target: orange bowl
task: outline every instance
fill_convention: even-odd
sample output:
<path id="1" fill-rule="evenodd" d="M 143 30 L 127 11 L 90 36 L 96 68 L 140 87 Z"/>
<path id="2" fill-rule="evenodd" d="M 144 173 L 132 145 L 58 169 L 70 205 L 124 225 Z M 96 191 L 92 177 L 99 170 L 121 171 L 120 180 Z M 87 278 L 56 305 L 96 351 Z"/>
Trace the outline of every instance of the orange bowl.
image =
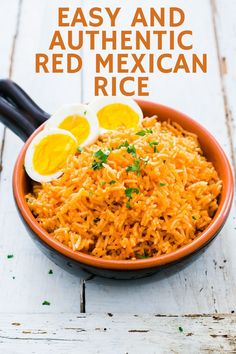
<path id="1" fill-rule="evenodd" d="M 39 132 L 43 127 L 39 127 L 26 142 L 21 151 L 16 162 L 13 179 L 13 188 L 15 200 L 20 214 L 31 235 L 44 252 L 55 262 L 61 266 L 77 274 L 80 268 L 92 273 L 107 277 L 118 278 L 135 278 L 149 275 L 166 266 L 182 260 L 198 251 L 208 244 L 219 232 L 225 223 L 231 207 L 233 198 L 234 188 L 233 176 L 229 162 L 224 152 L 216 140 L 207 130 L 194 120 L 184 114 L 165 106 L 151 102 L 137 100 L 145 116 L 151 116 L 157 114 L 161 122 L 169 119 L 178 123 L 185 129 L 198 135 L 198 137 L 205 156 L 213 163 L 219 175 L 223 182 L 223 187 L 219 202 L 219 207 L 210 225 L 193 241 L 189 244 L 169 254 L 134 261 L 122 260 L 106 260 L 94 257 L 81 252 L 75 251 L 55 240 L 43 229 L 39 225 L 32 214 L 25 200 L 25 195 L 30 189 L 30 181 L 24 169 L 24 159 L 26 151 L 31 141 Z"/>

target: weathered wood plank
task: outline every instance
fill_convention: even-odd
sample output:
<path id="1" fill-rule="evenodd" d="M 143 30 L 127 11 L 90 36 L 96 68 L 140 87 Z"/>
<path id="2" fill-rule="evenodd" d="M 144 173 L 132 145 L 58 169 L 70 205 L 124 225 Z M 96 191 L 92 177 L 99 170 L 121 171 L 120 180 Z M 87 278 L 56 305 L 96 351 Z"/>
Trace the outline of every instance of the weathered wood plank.
<path id="1" fill-rule="evenodd" d="M 0 28 L 1 32 L 0 43 L 0 77 L 8 77 L 11 65 L 11 58 L 14 45 L 14 41 L 17 30 L 17 19 L 19 11 L 19 0 L 12 0 L 11 2 L 7 1 L 1 1 L 0 6 Z M 6 14 L 8 14 L 7 22 L 6 19 Z M 4 37 L 3 35 L 4 32 Z"/>
<path id="2" fill-rule="evenodd" d="M 147 312 L 169 313 L 235 311 L 235 289 L 236 260 L 234 256 L 235 242 L 234 232 L 235 224 L 233 211 L 229 221 L 219 237 L 206 253 L 193 264 L 186 267 L 182 266 L 177 267 L 178 272 L 168 270 L 151 278 L 133 282 L 115 282 L 96 278 L 86 282 L 86 300 L 85 307 L 86 311 Z M 4 167 L 0 192 L 1 260 L 0 276 L 1 280 L 0 312 L 44 312 L 79 311 L 81 305 L 79 300 L 80 286 L 78 280 L 57 268 L 38 251 L 28 238 L 16 214 L 11 192 L 11 178 L 14 162 L 22 143 L 8 131 L 6 141 L 4 156 Z M 225 123 L 224 108 L 214 35 L 213 25 L 209 20 L 211 13 L 209 1 L 190 2 L 185 0 L 180 5 L 186 9 L 187 23 L 195 32 L 195 44 L 198 51 L 208 51 L 209 61 L 209 70 L 207 75 L 187 76 L 162 75 L 151 78 L 151 99 L 173 106 L 191 115 L 211 130 L 225 148 L 230 157 L 230 143 Z M 12 70 L 13 78 L 29 92 L 46 111 L 53 112 L 60 104 L 80 100 L 89 101 L 93 95 L 92 87 L 93 67 L 92 53 L 85 49 L 84 54 L 87 64 L 84 71 L 84 84 L 83 91 L 80 90 L 81 77 L 77 75 L 34 75 L 34 52 L 44 50 L 48 45 L 50 29 L 55 28 L 55 9 L 60 1 L 49 2 L 24 0 L 20 22 L 20 29 L 16 46 Z M 6 75 L 9 67 L 9 56 L 10 40 L 5 40 L 14 27 L 5 12 L 10 13 L 13 1 L 0 3 L 0 15 L 2 19 L 0 26 L 4 26 L 4 41 L 0 40 L 0 44 L 8 54 L 4 63 Z M 115 5 L 129 6 L 128 10 L 132 9 L 130 2 L 121 1 Z M 41 306 L 43 300 L 51 301 L 51 306 Z M 111 1 L 100 1 L 100 6 L 111 5 Z M 7 254 L 14 254 L 14 259 L 6 259 Z M 126 26 L 127 19 L 122 18 L 122 26 Z M 149 6 L 156 6 L 156 1 L 150 1 Z M 48 274 L 49 268 L 54 270 L 53 276 Z M 201 16 L 201 26 L 199 26 L 199 16 Z M 9 32 L 5 29 L 8 22 Z"/>
<path id="3" fill-rule="evenodd" d="M 80 311 L 80 279 L 70 275 L 59 268 L 47 259 L 30 240 L 17 214 L 13 199 L 11 186 L 14 163 L 22 145 L 21 141 L 14 134 L 7 130 L 3 158 L 3 167 L 0 194 L 1 256 L 0 279 L 1 288 L 0 297 L 0 312 L 20 312 L 25 313 L 40 312 L 63 312 Z M 52 112 L 64 103 L 80 101 L 80 76 L 51 75 L 36 75 L 34 71 L 34 54 L 39 51 L 47 50 L 52 32 L 56 26 L 56 14 L 60 1 L 34 1 L 26 0 L 21 3 L 22 7 L 19 22 L 19 29 L 12 60 L 12 79 L 21 85 L 45 110 Z M 0 25 L 6 26 L 10 17 L 6 4 L 2 16 L 3 21 Z M 51 306 L 41 306 L 44 300 L 50 301 Z M 54 274 L 47 274 L 51 268 Z M 14 258 L 6 258 L 13 253 Z M 5 28 L 1 33 L 8 33 Z M 14 25 L 10 21 L 9 28 Z M 6 43 L 8 37 L 3 37 Z M 5 4 L 12 3 L 5 0 Z"/>
<path id="4" fill-rule="evenodd" d="M 235 124 L 236 118 L 236 92 L 235 88 L 236 84 L 236 64 L 235 60 L 236 52 L 236 7 L 235 2 L 231 0 L 227 2 L 220 0 L 212 0 L 213 15 L 215 26 L 215 30 L 218 48 L 218 53 L 221 71 L 222 87 L 222 91 L 224 96 L 224 100 L 228 133 L 232 143 L 231 147 L 235 172 L 236 174 L 236 128 Z"/>
<path id="5" fill-rule="evenodd" d="M 10 354 L 39 353 L 79 353 L 101 353 L 105 354 L 116 353 L 193 353 L 236 353 L 236 315 L 220 315 L 216 316 L 208 315 L 203 316 L 199 315 L 175 316 L 144 315 L 114 314 L 109 313 L 100 315 L 92 314 L 81 315 L 69 314 L 44 314 L 21 315 L 17 314 L 5 314 L 0 317 L 0 349 L 2 353 Z"/>
<path id="6" fill-rule="evenodd" d="M 14 51 L 15 37 L 17 29 L 17 23 L 19 8 L 19 0 L 14 0 L 10 2 L 6 1 L 0 3 L 0 34 L 4 33 L 4 37 L 2 34 L 0 37 L 0 77 L 2 78 L 9 77 L 11 72 L 11 67 L 12 61 L 11 59 L 13 51 Z M 5 130 L 2 124 L 0 122 L 0 147 L 1 155 L 0 159 L 2 160 L 2 152 L 4 139 L 4 135 Z M 6 22 L 6 13 L 9 14 L 9 17 Z M 1 160 L 0 164 L 3 162 Z"/>
<path id="7" fill-rule="evenodd" d="M 201 257 L 191 264 L 177 266 L 147 279 L 129 282 L 115 282 L 111 280 L 103 280 L 96 278 L 86 282 L 86 312 L 98 311 L 102 312 L 107 311 L 128 312 L 175 313 L 179 314 L 189 312 L 193 313 L 228 312 L 235 310 L 236 304 L 235 294 L 236 288 L 236 263 L 234 251 L 236 245 L 235 232 L 235 208 L 231 214 L 227 223 L 222 232 Z M 208 52 L 208 74 L 189 74 L 151 75 L 150 80 L 151 93 L 150 99 L 173 107 L 190 115 L 209 129 L 221 144 L 230 158 L 231 156 L 230 140 L 226 123 L 224 103 L 219 66 L 212 14 L 210 1 L 201 0 L 196 2 L 191 2 L 184 0 L 178 5 L 186 11 L 186 28 L 192 29 L 194 34 L 194 49 L 195 53 Z M 95 73 L 93 69 L 94 54 L 91 54 L 91 60 L 87 59 L 88 64 L 85 68 L 84 92 L 85 96 L 85 101 L 89 101 L 93 96 L 93 89 L 90 83 Z M 121 2 L 127 16 L 122 16 L 118 27 L 128 29 L 128 23 L 133 12 L 133 5 L 129 2 Z M 138 4 L 148 11 L 148 6 L 156 6 L 156 2 L 151 0 L 148 4 L 144 1 Z M 169 6 L 172 2 L 159 1 L 157 6 Z M 102 0 L 99 5 L 104 6 L 111 3 L 107 0 Z M 91 4 L 84 4 L 88 9 Z M 201 25 L 198 24 L 201 18 Z"/>

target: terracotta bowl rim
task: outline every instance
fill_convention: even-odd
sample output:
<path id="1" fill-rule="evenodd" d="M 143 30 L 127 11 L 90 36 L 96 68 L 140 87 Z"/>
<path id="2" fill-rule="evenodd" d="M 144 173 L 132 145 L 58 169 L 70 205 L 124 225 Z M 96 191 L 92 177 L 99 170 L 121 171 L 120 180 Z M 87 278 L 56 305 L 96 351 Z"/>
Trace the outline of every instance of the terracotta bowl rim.
<path id="1" fill-rule="evenodd" d="M 73 251 L 73 250 L 50 237 L 48 233 L 39 226 L 31 212 L 25 200 L 22 185 L 22 181 L 24 177 L 24 170 L 23 165 L 25 153 L 32 139 L 42 130 L 43 126 L 40 126 L 28 139 L 21 150 L 16 162 L 13 175 L 13 190 L 14 196 L 19 212 L 28 226 L 38 238 L 54 250 L 67 257 L 82 264 L 88 265 L 96 268 L 116 270 L 136 270 L 161 266 L 176 262 L 197 251 L 210 241 L 219 231 L 222 227 L 228 216 L 233 200 L 234 184 L 232 171 L 228 160 L 223 150 L 214 137 L 199 123 L 183 113 L 169 107 L 154 102 L 137 100 L 140 105 L 155 105 L 158 110 L 167 110 L 173 115 L 177 115 L 181 120 L 190 122 L 193 127 L 192 131 L 196 128 L 206 135 L 213 145 L 215 150 L 223 163 L 221 167 L 225 171 L 226 177 L 226 181 L 218 209 L 210 225 L 193 241 L 189 244 L 169 254 L 132 261 L 124 260 L 105 260 L 80 252 Z"/>

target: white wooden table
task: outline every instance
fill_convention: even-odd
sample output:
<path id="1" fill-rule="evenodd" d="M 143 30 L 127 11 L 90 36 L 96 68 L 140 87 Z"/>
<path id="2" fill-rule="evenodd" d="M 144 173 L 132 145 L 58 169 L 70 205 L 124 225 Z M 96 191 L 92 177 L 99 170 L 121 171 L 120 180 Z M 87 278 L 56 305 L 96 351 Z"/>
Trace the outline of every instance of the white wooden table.
<path id="1" fill-rule="evenodd" d="M 12 195 L 11 182 L 13 167 L 22 143 L 15 135 L 1 126 L 0 130 L 2 170 L 0 176 L 0 353 L 8 354 L 43 353 L 185 353 L 236 353 L 236 265 L 236 207 L 235 203 L 226 225 L 211 246 L 193 263 L 187 266 L 181 265 L 148 278 L 135 281 L 113 281 L 90 276 L 80 279 L 65 272 L 49 261 L 30 240 L 17 214 Z M 171 106 L 192 116 L 212 132 L 224 148 L 235 171 L 236 149 L 236 0 L 159 0 L 125 1 L 99 0 L 99 6 L 127 6 L 127 18 L 122 17 L 117 26 L 125 28 L 134 3 L 144 7 L 150 6 L 173 5 L 182 7 L 186 14 L 186 26 L 194 31 L 195 52 L 208 52 L 208 74 L 177 74 L 150 76 L 151 95 L 149 99 Z M 51 35 L 56 28 L 56 10 L 59 5 L 82 6 L 86 10 L 97 2 L 90 1 L 0 0 L 0 77 L 9 77 L 20 85 L 48 112 L 52 112 L 62 104 L 77 101 L 88 102 L 93 96 L 93 53 L 85 48 L 82 53 L 84 60 L 83 75 L 56 74 L 36 75 L 34 71 L 34 53 L 47 50 Z M 50 301 L 50 306 L 41 305 L 44 300 Z M 51 268 L 54 274 L 48 274 Z"/>

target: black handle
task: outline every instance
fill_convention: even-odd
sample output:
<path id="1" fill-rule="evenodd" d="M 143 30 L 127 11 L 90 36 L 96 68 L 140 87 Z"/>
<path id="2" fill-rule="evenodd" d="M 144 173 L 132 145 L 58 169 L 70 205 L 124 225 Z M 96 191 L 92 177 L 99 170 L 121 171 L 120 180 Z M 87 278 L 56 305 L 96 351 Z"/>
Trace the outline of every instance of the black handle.
<path id="1" fill-rule="evenodd" d="M 37 128 L 48 119 L 50 115 L 42 110 L 17 84 L 10 80 L 0 80 L 0 121 L 4 124 L 14 132 L 24 141 L 28 139 L 28 138 L 34 131 Z"/>

